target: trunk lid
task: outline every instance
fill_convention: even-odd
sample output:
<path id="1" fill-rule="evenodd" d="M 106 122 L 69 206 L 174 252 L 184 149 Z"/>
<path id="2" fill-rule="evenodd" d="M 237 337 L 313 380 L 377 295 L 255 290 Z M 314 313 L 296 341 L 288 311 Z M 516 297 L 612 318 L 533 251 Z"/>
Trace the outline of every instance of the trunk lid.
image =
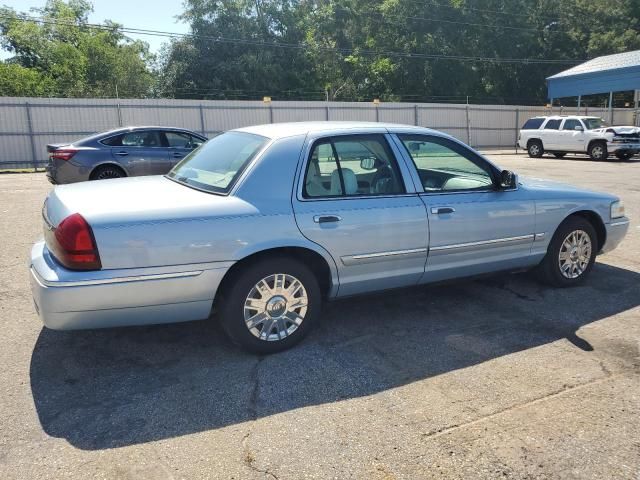
<path id="1" fill-rule="evenodd" d="M 92 228 L 104 269 L 117 268 L 129 268 L 209 262 L 221 260 L 214 238 L 223 236 L 220 232 L 220 227 L 257 214 L 257 210 L 254 206 L 234 196 L 224 196 L 202 192 L 178 183 L 162 176 L 149 176 L 86 182 L 57 186 L 50 194 L 45 203 L 43 214 L 46 228 L 56 228 L 62 220 L 75 213 L 81 214 Z M 224 229 L 224 236 L 232 242 L 233 231 Z"/>

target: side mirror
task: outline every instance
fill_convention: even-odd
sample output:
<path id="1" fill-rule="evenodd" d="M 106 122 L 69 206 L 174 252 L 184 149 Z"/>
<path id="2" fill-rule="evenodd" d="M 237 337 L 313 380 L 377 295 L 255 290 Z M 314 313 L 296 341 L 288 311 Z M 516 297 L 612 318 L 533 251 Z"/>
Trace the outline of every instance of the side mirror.
<path id="1" fill-rule="evenodd" d="M 511 171 L 507 170 L 503 170 L 500 175 L 500 189 L 511 189 L 516 188 L 517 184 L 517 178 L 516 174 Z"/>
<path id="2" fill-rule="evenodd" d="M 421 143 L 419 142 L 411 142 L 407 145 L 409 145 L 409 149 L 413 152 L 418 152 L 420 149 Z"/>
<path id="3" fill-rule="evenodd" d="M 580 131 L 580 132 L 584 131 L 584 128 L 582 126 L 578 125 L 574 127 L 575 132 L 576 131 Z"/>
<path id="4" fill-rule="evenodd" d="M 363 170 L 367 171 L 374 170 L 375 168 L 376 161 L 374 158 L 369 157 L 361 159 L 360 164 L 360 168 Z"/>

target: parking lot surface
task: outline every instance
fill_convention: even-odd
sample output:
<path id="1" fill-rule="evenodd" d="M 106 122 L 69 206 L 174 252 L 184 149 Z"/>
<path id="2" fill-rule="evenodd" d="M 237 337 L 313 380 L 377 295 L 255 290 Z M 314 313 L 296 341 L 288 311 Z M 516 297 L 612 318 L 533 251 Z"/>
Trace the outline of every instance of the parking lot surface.
<path id="1" fill-rule="evenodd" d="M 522 155 L 494 155 L 493 161 L 522 175 L 554 179 L 616 194 L 624 198 L 632 223 L 627 238 L 616 251 L 599 258 L 590 279 L 580 288 L 557 290 L 539 284 L 529 274 L 511 274 L 445 285 L 407 289 L 334 302 L 325 308 L 322 325 L 294 350 L 266 357 L 252 356 L 231 346 L 213 322 L 96 331 L 58 332 L 44 329 L 34 311 L 28 284 L 27 258 L 31 245 L 41 234 L 41 205 L 50 187 L 43 174 L 0 174 L 0 319 L 2 326 L 0 349 L 0 473 L 2 479 L 90 478 L 155 479 L 203 478 L 268 479 L 334 478 L 340 479 L 449 478 L 640 478 L 640 162 L 593 162 L 584 157 L 530 159 Z"/>

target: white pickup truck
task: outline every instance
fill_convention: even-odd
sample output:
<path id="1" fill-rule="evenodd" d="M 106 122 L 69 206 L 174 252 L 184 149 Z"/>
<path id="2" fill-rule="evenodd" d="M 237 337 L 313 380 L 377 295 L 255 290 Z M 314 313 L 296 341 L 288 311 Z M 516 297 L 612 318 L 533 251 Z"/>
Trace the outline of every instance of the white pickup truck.
<path id="1" fill-rule="evenodd" d="M 585 116 L 546 116 L 530 118 L 524 125 L 520 131 L 518 141 L 520 147 L 527 150 L 530 157 L 539 158 L 545 153 L 551 153 L 558 158 L 562 158 L 568 153 L 586 153 L 594 160 L 605 160 L 613 153 L 618 159 L 625 160 L 640 152 L 640 128 L 629 126 L 608 127 L 601 118 Z"/>

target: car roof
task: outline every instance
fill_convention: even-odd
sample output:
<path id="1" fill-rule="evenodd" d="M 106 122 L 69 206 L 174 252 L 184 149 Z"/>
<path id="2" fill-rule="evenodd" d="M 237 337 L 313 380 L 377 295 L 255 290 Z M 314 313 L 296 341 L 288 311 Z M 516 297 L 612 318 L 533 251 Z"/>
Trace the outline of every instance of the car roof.
<path id="1" fill-rule="evenodd" d="M 184 128 L 177 127 L 163 126 L 158 126 L 150 125 L 148 126 L 133 126 L 121 127 L 104 132 L 102 132 L 98 135 L 112 135 L 127 132 L 139 130 L 147 130 L 152 129 L 156 130 L 158 129 L 172 131 L 184 131 L 201 135 L 197 132 Z"/>
<path id="2" fill-rule="evenodd" d="M 597 116 L 577 115 L 552 115 L 548 116 L 540 116 L 532 117 L 530 118 L 552 119 L 588 119 L 595 118 L 593 119 L 598 119 L 602 118 Z"/>
<path id="3" fill-rule="evenodd" d="M 306 122 L 299 122 L 277 123 L 244 127 L 233 130 L 243 132 L 250 133 L 274 139 L 283 138 L 298 135 L 305 135 L 326 132 L 338 132 L 360 131 L 369 129 L 378 131 L 385 130 L 390 132 L 405 131 L 418 131 L 435 135 L 448 137 L 448 135 L 427 128 L 410 125 L 376 122 L 344 121 L 308 121 Z"/>

